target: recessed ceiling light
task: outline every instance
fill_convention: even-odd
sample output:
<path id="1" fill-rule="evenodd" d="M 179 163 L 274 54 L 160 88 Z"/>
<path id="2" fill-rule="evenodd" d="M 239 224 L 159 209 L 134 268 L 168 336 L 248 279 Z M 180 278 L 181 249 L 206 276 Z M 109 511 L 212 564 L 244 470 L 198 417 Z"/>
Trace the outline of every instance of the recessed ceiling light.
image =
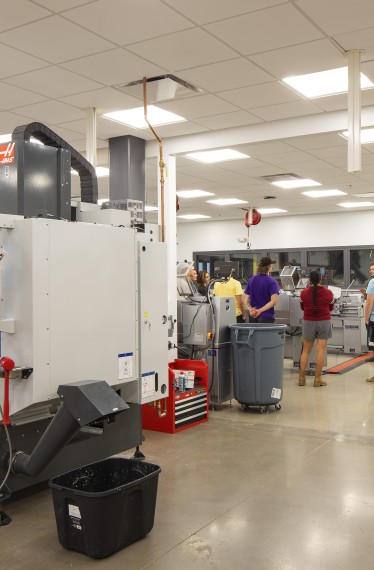
<path id="1" fill-rule="evenodd" d="M 11 142 L 12 140 L 12 134 L 3 134 L 5 135 L 0 135 L 0 143 L 4 143 Z M 37 144 L 43 145 L 43 143 L 33 137 L 30 137 L 30 142 Z"/>
<path id="2" fill-rule="evenodd" d="M 283 78 L 282 81 L 306 97 L 311 98 L 321 97 L 336 94 L 348 92 L 348 66 L 335 69 L 308 74 Z M 374 85 L 365 75 L 361 73 L 361 89 L 365 89 L 374 87 Z"/>
<path id="3" fill-rule="evenodd" d="M 361 198 L 374 198 L 374 192 L 366 192 L 364 193 L 360 193 L 352 194 L 355 196 Z"/>
<path id="4" fill-rule="evenodd" d="M 145 205 L 144 210 L 146 211 L 144 212 L 158 211 L 158 207 L 150 205 Z"/>
<path id="5" fill-rule="evenodd" d="M 361 144 L 367 144 L 374 143 L 374 128 L 367 128 L 365 129 L 361 129 L 360 140 L 361 140 Z M 348 131 L 341 132 L 341 136 L 345 138 L 346 139 L 348 139 Z"/>
<path id="6" fill-rule="evenodd" d="M 109 168 L 107 167 L 102 167 L 98 166 L 100 167 L 96 167 L 96 173 L 97 177 L 104 177 L 109 176 Z M 71 169 L 71 171 L 70 171 L 72 175 L 78 175 L 78 173 L 75 169 Z"/>
<path id="7" fill-rule="evenodd" d="M 210 164 L 211 163 L 250 158 L 250 156 L 231 149 L 221 149 L 219 150 L 209 151 L 195 152 L 186 154 L 185 157 L 201 162 Z"/>
<path id="8" fill-rule="evenodd" d="M 144 118 L 144 108 L 142 107 L 131 109 L 106 113 L 102 115 L 103 117 L 119 123 L 124 124 L 137 129 L 142 129 L 149 128 Z M 147 106 L 147 118 L 152 126 L 157 126 L 186 121 L 186 119 L 173 113 L 152 105 Z"/>
<path id="9" fill-rule="evenodd" d="M 347 208 L 364 207 L 374 206 L 374 202 L 366 201 L 368 202 L 345 202 L 337 204 L 339 206 Z"/>
<path id="10" fill-rule="evenodd" d="M 306 191 L 302 192 L 302 194 L 313 198 L 324 197 L 334 196 L 341 195 L 345 195 L 348 193 L 339 190 L 337 189 L 331 189 L 329 190 L 314 190 Z"/>
<path id="11" fill-rule="evenodd" d="M 221 205 L 226 206 L 224 205 L 244 204 L 249 202 L 247 201 L 246 201 L 234 198 L 229 198 L 225 199 L 221 199 L 209 200 L 206 202 L 217 205 Z"/>
<path id="12" fill-rule="evenodd" d="M 211 218 L 211 216 L 204 215 L 200 214 L 187 214 L 183 215 L 179 215 L 178 218 L 189 219 L 198 219 L 207 218 Z"/>
<path id="13" fill-rule="evenodd" d="M 96 168 L 96 173 L 97 177 L 104 177 L 109 176 L 109 168 L 107 167 L 103 167 L 99 166 L 97 167 Z"/>
<path id="14" fill-rule="evenodd" d="M 178 197 L 189 198 L 194 198 L 214 195 L 214 193 L 209 192 L 197 189 L 195 190 L 181 190 L 176 192 L 178 196 Z"/>
<path id="15" fill-rule="evenodd" d="M 277 186 L 281 188 L 288 189 L 300 188 L 305 187 L 320 186 L 321 184 L 313 180 L 309 179 L 297 179 L 295 180 L 286 180 L 271 182 L 271 185 Z"/>
<path id="16" fill-rule="evenodd" d="M 277 208 L 259 208 L 261 209 L 257 209 L 260 214 L 265 214 L 280 213 L 284 213 L 288 211 L 283 209 Z"/>

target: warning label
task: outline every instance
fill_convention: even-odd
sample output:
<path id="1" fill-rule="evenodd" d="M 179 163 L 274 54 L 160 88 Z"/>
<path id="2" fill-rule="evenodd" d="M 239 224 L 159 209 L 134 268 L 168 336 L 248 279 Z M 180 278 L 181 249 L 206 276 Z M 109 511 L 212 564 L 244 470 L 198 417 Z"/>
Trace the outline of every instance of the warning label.
<path id="1" fill-rule="evenodd" d="M 6 145 L 4 145 L 0 146 L 0 164 L 13 164 L 14 162 L 14 153 L 15 143 L 10 142 Z"/>

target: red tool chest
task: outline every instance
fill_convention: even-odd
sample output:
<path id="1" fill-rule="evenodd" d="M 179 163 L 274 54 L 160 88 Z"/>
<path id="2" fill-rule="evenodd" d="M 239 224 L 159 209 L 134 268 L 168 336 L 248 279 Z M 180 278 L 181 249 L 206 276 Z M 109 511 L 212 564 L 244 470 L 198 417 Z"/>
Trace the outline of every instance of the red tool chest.
<path id="1" fill-rule="evenodd" d="M 158 408 L 152 404 L 144 404 L 142 407 L 142 428 L 157 431 L 169 433 L 176 433 L 183 430 L 198 424 L 208 421 L 209 406 L 208 391 L 208 366 L 206 362 L 201 360 L 175 359 L 173 363 L 169 363 L 169 395 L 166 400 L 166 406 L 167 412 L 164 417 L 159 417 Z M 195 371 L 194 388 L 183 390 L 176 389 L 176 382 L 174 370 L 185 371 Z M 162 402 L 160 407 L 164 409 Z"/>

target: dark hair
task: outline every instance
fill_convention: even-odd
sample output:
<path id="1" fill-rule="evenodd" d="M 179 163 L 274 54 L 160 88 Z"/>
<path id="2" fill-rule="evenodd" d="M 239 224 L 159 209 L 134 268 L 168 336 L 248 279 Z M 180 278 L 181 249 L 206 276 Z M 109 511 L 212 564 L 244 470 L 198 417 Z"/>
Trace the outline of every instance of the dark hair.
<path id="1" fill-rule="evenodd" d="M 200 270 L 197 276 L 197 285 L 206 285 L 205 280 L 205 278 L 208 273 L 207 271 L 203 270 L 201 272 Z"/>
<path id="2" fill-rule="evenodd" d="M 321 278 L 321 276 L 318 270 L 311 270 L 309 276 L 309 280 L 311 284 L 313 287 L 313 313 L 317 315 L 317 288 L 320 282 Z"/>

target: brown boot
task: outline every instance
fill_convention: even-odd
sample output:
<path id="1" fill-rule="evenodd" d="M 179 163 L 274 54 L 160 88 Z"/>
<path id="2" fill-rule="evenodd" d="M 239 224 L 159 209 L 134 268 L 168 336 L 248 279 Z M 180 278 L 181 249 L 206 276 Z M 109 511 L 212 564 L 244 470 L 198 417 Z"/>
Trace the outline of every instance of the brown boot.
<path id="1" fill-rule="evenodd" d="M 315 377 L 314 382 L 314 387 L 326 386 L 328 384 L 320 377 Z"/>
<path id="2" fill-rule="evenodd" d="M 300 386 L 304 386 L 306 383 L 305 373 L 300 372 L 299 374 L 299 378 L 298 385 Z"/>

